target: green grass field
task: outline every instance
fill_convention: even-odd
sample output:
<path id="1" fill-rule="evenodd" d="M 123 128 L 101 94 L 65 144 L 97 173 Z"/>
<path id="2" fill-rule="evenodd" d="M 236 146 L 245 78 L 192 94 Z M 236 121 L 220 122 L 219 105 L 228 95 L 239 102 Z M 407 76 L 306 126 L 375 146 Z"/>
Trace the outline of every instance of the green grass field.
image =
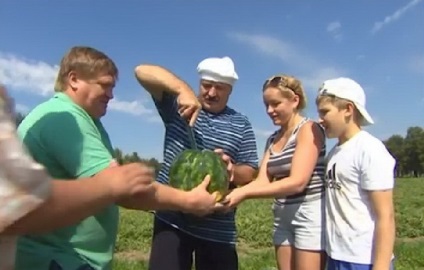
<path id="1" fill-rule="evenodd" d="M 395 249 L 397 270 L 407 270 L 424 269 L 424 179 L 398 179 L 395 191 L 395 199 L 397 230 L 397 241 Z M 264 270 L 276 269 L 273 248 L 271 242 L 272 217 L 270 200 L 252 200 L 244 202 L 240 207 L 237 216 L 237 220 L 240 238 L 238 248 L 241 262 L 240 269 L 245 270 Z M 148 258 L 149 246 L 151 240 L 152 224 L 152 215 L 144 212 L 123 210 L 121 214 L 121 222 L 116 253 L 114 269 L 120 270 L 147 269 L 146 262 Z"/>

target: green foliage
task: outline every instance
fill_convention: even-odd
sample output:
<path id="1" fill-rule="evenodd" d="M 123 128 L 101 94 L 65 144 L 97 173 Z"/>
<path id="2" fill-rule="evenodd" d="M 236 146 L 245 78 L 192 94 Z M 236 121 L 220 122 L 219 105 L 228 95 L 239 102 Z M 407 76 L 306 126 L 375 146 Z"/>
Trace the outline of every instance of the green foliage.
<path id="1" fill-rule="evenodd" d="M 157 175 L 161 167 L 161 164 L 157 159 L 153 158 L 148 159 L 140 158 L 137 152 L 134 152 L 130 154 L 124 154 L 122 150 L 118 148 L 114 148 L 114 157 L 120 165 L 135 162 L 140 162 L 145 164 L 155 169 L 156 175 Z"/>
<path id="2" fill-rule="evenodd" d="M 410 127 L 407 131 L 405 138 L 399 135 L 394 135 L 384 141 L 385 145 L 391 153 L 397 160 L 396 173 L 398 177 L 404 177 L 408 176 L 419 177 L 424 175 L 424 129 L 420 127 Z"/>
<path id="3" fill-rule="evenodd" d="M 395 248 L 396 264 L 396 270 L 407 270 L 424 269 L 424 221 L 424 178 L 406 178 L 397 180 L 395 191 L 396 223 L 397 229 L 397 243 Z M 241 204 L 237 211 L 237 225 L 240 236 L 238 246 L 240 257 L 240 270 L 247 270 L 276 269 L 274 250 L 272 244 L 272 231 L 273 221 L 271 206 L 273 200 L 250 200 Z M 117 246 L 117 253 L 114 269 L 123 270 L 147 269 L 147 263 L 152 231 L 152 214 L 144 212 L 131 210 L 122 210 L 121 223 Z"/>

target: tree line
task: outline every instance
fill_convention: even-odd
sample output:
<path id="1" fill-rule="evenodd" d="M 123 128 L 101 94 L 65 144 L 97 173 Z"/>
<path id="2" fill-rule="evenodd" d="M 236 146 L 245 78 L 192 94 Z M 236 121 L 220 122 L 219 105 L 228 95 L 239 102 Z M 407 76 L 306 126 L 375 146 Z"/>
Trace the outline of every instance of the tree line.
<path id="1" fill-rule="evenodd" d="M 395 170 L 397 177 L 420 177 L 424 175 L 424 129 L 418 126 L 408 127 L 405 137 L 403 137 L 400 135 L 393 135 L 388 139 L 383 141 L 386 147 L 389 151 L 396 159 L 397 162 Z"/>
<path id="2" fill-rule="evenodd" d="M 386 147 L 396 160 L 395 173 L 396 177 L 420 177 L 424 176 L 424 130 L 422 127 L 414 126 L 407 129 L 406 137 L 399 135 L 394 135 L 383 141 Z M 161 165 L 159 161 L 155 158 L 147 159 L 140 158 L 136 152 L 124 155 L 120 149 L 116 147 L 115 152 L 118 162 L 124 163 L 133 162 L 142 162 L 154 168 L 158 173 Z"/>
<path id="3" fill-rule="evenodd" d="M 396 134 L 383 141 L 383 142 L 390 153 L 395 157 L 396 161 L 395 173 L 397 177 L 420 177 L 424 175 L 424 129 L 418 126 L 408 127 L 405 137 Z M 122 150 L 118 148 L 114 148 L 115 156 L 119 164 L 124 164 L 132 162 L 141 162 L 154 168 L 157 174 L 162 164 L 155 158 L 143 158 L 139 157 L 138 153 L 134 152 L 130 154 L 124 154 Z M 16 123 L 18 126 L 23 119 L 24 119 L 25 115 L 21 113 L 16 113 Z"/>

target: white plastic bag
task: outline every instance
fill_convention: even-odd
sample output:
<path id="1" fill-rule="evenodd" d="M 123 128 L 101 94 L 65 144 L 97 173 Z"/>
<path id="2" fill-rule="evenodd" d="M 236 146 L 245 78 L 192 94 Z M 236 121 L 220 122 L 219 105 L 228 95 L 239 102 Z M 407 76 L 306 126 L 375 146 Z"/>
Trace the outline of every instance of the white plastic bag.
<path id="1" fill-rule="evenodd" d="M 34 161 L 27 152 L 16 132 L 16 126 L 13 117 L 14 113 L 10 109 L 10 104 L 4 89 L 0 86 L 0 270 L 13 269 L 14 259 L 14 255 L 16 247 L 16 236 L 6 236 L 1 234 L 6 228 L 24 216 L 38 207 L 47 200 L 50 194 L 50 190 L 51 180 L 42 166 Z"/>

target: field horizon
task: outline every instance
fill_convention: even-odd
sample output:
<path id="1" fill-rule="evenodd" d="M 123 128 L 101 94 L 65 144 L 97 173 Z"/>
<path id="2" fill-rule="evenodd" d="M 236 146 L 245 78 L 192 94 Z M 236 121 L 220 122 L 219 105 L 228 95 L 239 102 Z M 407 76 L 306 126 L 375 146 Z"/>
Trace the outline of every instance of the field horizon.
<path id="1" fill-rule="evenodd" d="M 424 178 L 397 178 L 394 194 L 396 217 L 396 244 L 395 248 L 396 270 L 417 270 L 424 269 L 424 221 Z M 240 259 L 240 270 L 276 270 L 274 251 L 272 244 L 272 215 L 271 208 L 272 200 L 268 199 L 248 200 L 240 205 L 237 214 L 237 222 L 239 238 L 237 246 Z M 147 269 L 152 231 L 152 223 L 153 217 L 151 213 L 122 209 L 121 214 L 120 226 L 114 262 L 114 269 L 123 270 Z"/>

